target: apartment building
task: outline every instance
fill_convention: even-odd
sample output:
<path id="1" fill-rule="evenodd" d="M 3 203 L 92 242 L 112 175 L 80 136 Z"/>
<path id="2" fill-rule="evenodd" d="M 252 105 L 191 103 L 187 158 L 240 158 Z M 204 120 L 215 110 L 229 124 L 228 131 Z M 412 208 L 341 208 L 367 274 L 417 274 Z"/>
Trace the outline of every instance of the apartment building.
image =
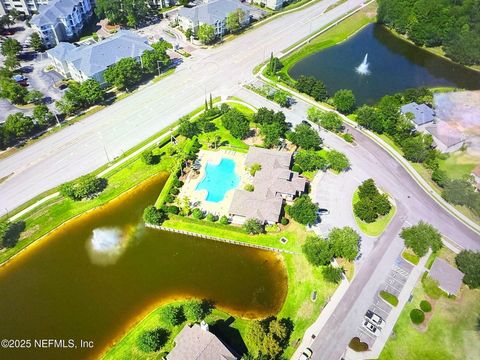
<path id="1" fill-rule="evenodd" d="M 51 0 L 45 5 L 40 5 L 38 9 L 38 14 L 33 16 L 31 22 L 32 28 L 38 32 L 42 39 L 46 47 L 55 47 L 59 42 L 70 41 L 79 36 L 83 27 L 89 20 L 93 13 L 93 9 L 91 0 Z"/>

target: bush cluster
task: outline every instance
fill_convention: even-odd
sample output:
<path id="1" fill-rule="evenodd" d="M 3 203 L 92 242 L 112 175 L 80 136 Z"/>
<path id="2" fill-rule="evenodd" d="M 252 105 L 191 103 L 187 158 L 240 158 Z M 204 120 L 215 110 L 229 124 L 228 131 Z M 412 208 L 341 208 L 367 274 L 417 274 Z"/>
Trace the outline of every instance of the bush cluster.
<path id="1" fill-rule="evenodd" d="M 387 215 L 390 211 L 392 206 L 391 205 L 386 194 L 380 194 L 375 184 L 373 179 L 367 179 L 358 187 L 358 194 L 359 200 L 354 205 L 354 213 L 358 218 L 367 223 L 375 222 L 379 216 Z"/>

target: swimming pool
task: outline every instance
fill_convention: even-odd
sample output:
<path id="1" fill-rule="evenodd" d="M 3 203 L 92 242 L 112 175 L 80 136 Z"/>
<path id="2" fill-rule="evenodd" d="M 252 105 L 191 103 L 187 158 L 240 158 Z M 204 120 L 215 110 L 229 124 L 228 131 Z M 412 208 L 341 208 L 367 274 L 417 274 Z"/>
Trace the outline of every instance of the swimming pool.
<path id="1" fill-rule="evenodd" d="M 223 200 L 226 192 L 237 187 L 240 181 L 240 179 L 235 172 L 235 161 L 223 157 L 219 164 L 215 165 L 207 162 L 205 170 L 205 176 L 197 186 L 195 190 L 207 190 L 208 193 L 205 201 L 214 202 L 219 202 Z"/>

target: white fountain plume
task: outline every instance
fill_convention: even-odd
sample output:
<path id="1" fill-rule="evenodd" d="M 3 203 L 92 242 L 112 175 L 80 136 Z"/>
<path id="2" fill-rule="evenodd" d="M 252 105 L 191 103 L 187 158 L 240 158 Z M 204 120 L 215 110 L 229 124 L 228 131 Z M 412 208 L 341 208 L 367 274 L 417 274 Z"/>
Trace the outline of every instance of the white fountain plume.
<path id="1" fill-rule="evenodd" d="M 357 73 L 361 74 L 362 75 L 367 75 L 370 73 L 368 59 L 368 54 L 367 52 L 362 63 L 357 67 L 356 68 Z"/>
<path id="2" fill-rule="evenodd" d="M 87 243 L 87 249 L 93 264 L 100 265 L 113 265 L 118 259 L 125 249 L 125 234 L 123 234 L 122 230 L 117 228 L 98 228 L 93 230 L 93 234 Z"/>

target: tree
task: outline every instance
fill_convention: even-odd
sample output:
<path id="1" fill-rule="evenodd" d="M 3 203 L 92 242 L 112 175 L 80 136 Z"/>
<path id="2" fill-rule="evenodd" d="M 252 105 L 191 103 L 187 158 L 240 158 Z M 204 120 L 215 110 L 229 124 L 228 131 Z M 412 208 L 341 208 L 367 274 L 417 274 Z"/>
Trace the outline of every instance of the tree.
<path id="1" fill-rule="evenodd" d="M 22 113 L 18 112 L 13 114 L 8 115 L 7 119 L 3 125 L 4 130 L 7 134 L 16 138 L 17 139 L 24 139 L 33 134 L 34 128 L 35 130 L 35 125 L 30 117 L 27 116 Z"/>
<path id="2" fill-rule="evenodd" d="M 251 349 L 254 354 L 258 354 L 262 348 L 263 341 L 266 335 L 266 332 L 260 321 L 254 320 L 249 323 L 245 332 L 245 338 L 250 345 Z"/>
<path id="3" fill-rule="evenodd" d="M 154 155 L 152 150 L 145 150 L 141 155 L 142 160 L 145 164 L 150 165 L 158 164 L 160 157 L 156 155 Z"/>
<path id="4" fill-rule="evenodd" d="M 324 112 L 320 114 L 319 118 L 319 122 L 321 126 L 327 130 L 335 132 L 339 132 L 342 128 L 343 127 L 343 123 L 341 119 L 336 113 L 332 112 Z"/>
<path id="5" fill-rule="evenodd" d="M 245 333 L 245 337 L 251 348 L 253 357 L 261 359 L 277 359 L 283 351 L 283 350 L 288 344 L 288 339 L 290 335 L 290 330 L 286 325 L 288 321 L 285 319 L 278 319 L 275 318 L 271 319 L 266 319 L 261 322 L 259 321 L 252 321 L 248 326 Z"/>
<path id="6" fill-rule="evenodd" d="M 40 91 L 36 90 L 31 90 L 33 91 L 28 92 L 26 96 L 25 97 L 25 101 L 28 103 L 40 104 L 42 102 L 44 95 Z"/>
<path id="7" fill-rule="evenodd" d="M 127 89 L 139 83 L 142 77 L 142 69 L 140 64 L 134 59 L 129 57 L 130 58 L 124 58 L 120 60 L 115 64 L 107 68 L 104 73 L 104 77 L 105 81 L 114 86 L 120 90 Z"/>
<path id="8" fill-rule="evenodd" d="M 162 210 L 157 208 L 153 205 L 151 205 L 144 209 L 143 218 L 144 222 L 148 224 L 159 225 L 161 225 L 165 219 L 166 215 L 165 214 Z"/>
<path id="9" fill-rule="evenodd" d="M 69 115 L 77 112 L 82 109 L 85 109 L 102 102 L 105 97 L 105 91 L 97 81 L 92 79 L 89 79 L 82 83 L 74 82 L 70 82 L 69 86 L 61 100 L 57 101 L 56 105 L 59 110 L 65 114 Z"/>
<path id="10" fill-rule="evenodd" d="M 401 144 L 402 150 L 406 159 L 411 161 L 420 163 L 425 161 L 429 155 L 429 151 L 432 145 L 432 140 L 431 136 L 420 134 L 416 135 L 418 136 L 412 136 L 405 139 Z"/>
<path id="11" fill-rule="evenodd" d="M 187 319 L 196 322 L 203 320 L 205 316 L 204 305 L 202 301 L 194 300 L 189 300 L 184 306 L 184 312 Z"/>
<path id="12" fill-rule="evenodd" d="M 33 111 L 33 118 L 37 121 L 38 125 L 45 127 L 47 127 L 53 124 L 55 120 L 54 115 L 49 111 L 48 107 L 44 104 L 39 104 L 41 105 L 36 105 Z"/>
<path id="13" fill-rule="evenodd" d="M 299 150 L 295 156 L 294 160 L 294 164 L 300 167 L 302 171 L 308 171 L 323 170 L 327 169 L 328 165 L 327 161 L 320 153 L 313 150 Z"/>
<path id="14" fill-rule="evenodd" d="M 20 238 L 21 233 L 25 230 L 25 221 L 18 221 L 13 223 L 8 221 L 2 221 L 0 224 L 0 248 L 11 248 L 15 246 Z"/>
<path id="15" fill-rule="evenodd" d="M 141 22 L 146 19 L 149 14 L 152 11 L 148 1 L 122 0 L 112 1 L 110 0 L 96 0 L 95 12 L 99 18 L 107 17 L 110 23 L 115 24 L 126 25 L 132 27 L 136 27 Z"/>
<path id="16" fill-rule="evenodd" d="M 453 204 L 460 205 L 464 205 L 472 209 L 475 213 L 480 214 L 480 193 L 475 191 L 475 186 L 472 180 L 468 179 L 453 179 L 445 181 L 444 189 L 442 195 L 447 201 Z"/>
<path id="17" fill-rule="evenodd" d="M 328 164 L 330 168 L 338 172 L 345 171 L 350 167 L 350 164 L 348 158 L 342 153 L 335 150 L 330 150 L 326 155 L 326 159 Z"/>
<path id="18" fill-rule="evenodd" d="M 164 40 L 161 40 L 153 44 L 152 43 L 153 50 L 148 50 L 143 53 L 141 57 L 142 61 L 141 61 L 144 71 L 151 74 L 157 73 L 161 69 L 165 68 L 170 65 L 171 61 L 166 51 L 173 46 Z"/>
<path id="19" fill-rule="evenodd" d="M 383 124 L 382 119 L 379 114 L 376 108 L 371 106 L 364 105 L 356 111 L 357 116 L 356 119 L 358 124 L 368 129 L 381 134 L 383 133 Z"/>
<path id="20" fill-rule="evenodd" d="M 22 48 L 21 44 L 15 39 L 11 38 L 6 38 L 2 44 L 1 47 L 1 54 L 5 56 L 6 57 L 12 56 L 13 57 L 17 57 Z"/>
<path id="21" fill-rule="evenodd" d="M 236 138 L 241 139 L 245 138 L 248 134 L 250 130 L 249 121 L 243 113 L 235 108 L 231 108 L 229 111 L 222 116 L 222 125 Z"/>
<path id="22" fill-rule="evenodd" d="M 404 242 L 407 247 L 411 248 L 416 255 L 420 257 L 424 256 L 427 252 L 430 247 L 433 252 L 437 252 L 443 246 L 440 233 L 431 225 L 422 221 L 415 225 L 407 228 L 403 228 L 400 235 Z"/>
<path id="23" fill-rule="evenodd" d="M 241 8 L 238 8 L 232 12 L 229 13 L 226 18 L 226 27 L 229 32 L 234 33 L 238 31 L 242 28 L 246 14 L 245 13 Z"/>
<path id="24" fill-rule="evenodd" d="M 280 90 L 276 90 L 278 91 L 275 91 L 273 100 L 277 103 L 282 107 L 289 107 L 290 103 L 290 98 L 288 93 L 284 91 Z"/>
<path id="25" fill-rule="evenodd" d="M 268 64 L 266 70 L 266 74 L 270 76 L 272 76 L 276 74 L 283 66 L 282 62 L 278 58 L 273 56 L 273 53 L 271 53 L 271 56 Z"/>
<path id="26" fill-rule="evenodd" d="M 200 41 L 204 44 L 210 44 L 214 41 L 216 37 L 215 33 L 215 29 L 212 25 L 206 24 L 202 24 L 198 27 L 198 31 L 197 35 Z"/>
<path id="27" fill-rule="evenodd" d="M 181 135 L 191 139 L 195 136 L 200 133 L 200 130 L 198 125 L 196 122 L 190 121 L 188 117 L 183 117 L 180 121 L 179 127 L 178 130 L 179 135 Z"/>
<path id="28" fill-rule="evenodd" d="M 28 94 L 28 90 L 21 86 L 15 81 L 11 79 L 0 79 L 0 97 L 5 98 L 9 100 L 14 104 L 25 104 L 25 98 Z"/>
<path id="29" fill-rule="evenodd" d="M 315 150 L 319 149 L 322 144 L 322 140 L 316 131 L 312 129 L 309 125 L 303 123 L 296 126 L 293 132 L 288 133 L 287 137 L 291 142 L 305 150 Z"/>
<path id="30" fill-rule="evenodd" d="M 105 178 L 98 178 L 92 175 L 84 175 L 76 180 L 62 184 L 59 190 L 62 195 L 76 201 L 88 198 L 91 198 L 103 191 L 106 187 L 108 183 Z"/>
<path id="31" fill-rule="evenodd" d="M 7 56 L 4 62 L 4 65 L 7 69 L 12 70 L 12 71 L 20 66 L 20 62 L 16 56 L 9 56 L 11 55 Z"/>
<path id="32" fill-rule="evenodd" d="M 333 99 L 333 103 L 337 110 L 342 113 L 346 114 L 350 114 L 355 108 L 356 100 L 354 95 L 352 91 L 343 89 L 344 90 L 339 90 L 334 94 Z"/>
<path id="33" fill-rule="evenodd" d="M 379 192 L 375 184 L 374 180 L 370 178 L 370 179 L 365 180 L 358 188 L 358 195 L 360 199 L 370 198 L 379 195 Z"/>
<path id="34" fill-rule="evenodd" d="M 322 269 L 322 273 L 325 279 L 326 280 L 332 283 L 338 284 L 342 280 L 342 276 L 343 272 L 342 268 L 337 267 L 333 267 L 331 264 L 328 265 Z"/>
<path id="35" fill-rule="evenodd" d="M 284 136 L 285 132 L 285 131 L 282 125 L 277 123 L 271 123 L 273 124 L 268 124 L 261 126 L 261 133 L 264 137 L 263 139 L 264 143 L 263 143 L 266 148 L 271 148 L 279 145 L 280 143 L 280 138 Z"/>
<path id="36" fill-rule="evenodd" d="M 259 234 L 264 232 L 263 224 L 257 219 L 253 218 L 249 218 L 251 219 L 247 219 L 243 225 L 244 230 L 249 234 L 255 234 L 253 235 Z"/>
<path id="37" fill-rule="evenodd" d="M 302 195 L 295 200 L 292 206 L 288 207 L 288 214 L 295 220 L 300 223 L 305 225 L 309 224 L 313 224 L 317 219 L 318 206 L 312 202 L 308 195 Z"/>
<path id="38" fill-rule="evenodd" d="M 156 328 L 156 329 L 145 331 L 140 335 L 137 342 L 138 346 L 142 351 L 147 352 L 155 352 L 160 350 L 166 343 L 170 334 L 169 331 L 163 328 Z"/>
<path id="39" fill-rule="evenodd" d="M 316 236 L 308 236 L 305 242 L 302 246 L 302 250 L 307 260 L 312 266 L 317 266 L 329 265 L 334 255 L 333 250 L 329 241 Z"/>
<path id="40" fill-rule="evenodd" d="M 162 321 L 170 326 L 176 326 L 181 324 L 185 321 L 185 317 L 182 306 L 167 305 L 162 309 L 160 313 L 160 317 Z"/>
<path id="41" fill-rule="evenodd" d="M 463 282 L 471 288 L 480 288 L 480 252 L 475 252 L 471 250 L 463 250 L 456 256 L 455 260 L 456 264 L 460 271 L 464 273 Z"/>
<path id="42" fill-rule="evenodd" d="M 33 49 L 38 52 L 43 52 L 45 49 L 45 47 L 42 40 L 40 36 L 37 32 L 34 32 L 31 36 L 30 44 Z"/>
<path id="43" fill-rule="evenodd" d="M 335 257 L 341 257 L 350 261 L 352 261 L 358 256 L 359 250 L 360 236 L 355 230 L 347 226 L 342 228 L 333 228 L 329 234 L 328 238 L 332 248 Z"/>
<path id="44" fill-rule="evenodd" d="M 375 184 L 373 179 L 367 179 L 358 187 L 358 194 L 359 200 L 354 205 L 354 214 L 363 221 L 369 223 L 376 221 L 379 216 L 383 216 L 389 213 L 391 209 L 391 205 L 386 194 L 380 194 Z"/>
<path id="45" fill-rule="evenodd" d="M 313 76 L 308 76 L 301 75 L 296 83 L 296 89 L 301 92 L 305 93 L 313 97 L 317 101 L 322 101 L 326 100 L 328 96 L 326 88 L 323 82 L 314 78 Z"/>

